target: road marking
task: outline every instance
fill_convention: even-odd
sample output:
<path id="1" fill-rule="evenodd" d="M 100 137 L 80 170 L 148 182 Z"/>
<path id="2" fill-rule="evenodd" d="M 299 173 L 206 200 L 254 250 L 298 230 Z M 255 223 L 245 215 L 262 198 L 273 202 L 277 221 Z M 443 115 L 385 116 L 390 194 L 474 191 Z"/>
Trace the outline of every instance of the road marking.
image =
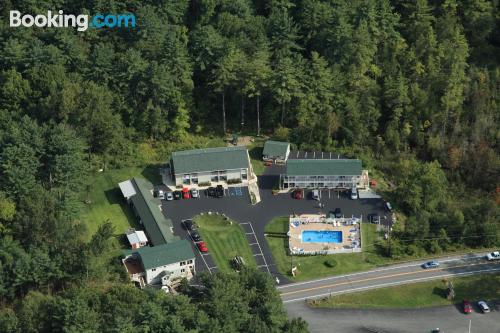
<path id="1" fill-rule="evenodd" d="M 195 247 L 200 255 L 200 256 L 205 264 L 207 268 L 209 271 L 209 273 L 212 273 L 210 268 L 205 259 L 204 258 L 204 254 L 200 251 L 196 245 L 195 246 Z M 191 234 L 189 230 L 186 230 L 190 238 L 192 239 L 192 238 Z"/>
<path id="2" fill-rule="evenodd" d="M 467 267 L 481 265 L 490 264 L 492 263 L 480 263 L 476 264 L 472 264 L 455 266 L 443 268 L 427 269 L 425 270 L 423 269 L 419 271 L 403 272 L 390 275 L 386 275 L 382 276 L 367 278 L 359 280 L 354 280 L 321 286 L 304 289 L 287 292 L 281 294 L 282 296 L 285 295 L 293 294 L 310 291 L 327 288 L 330 288 L 342 285 L 358 283 L 394 277 L 414 274 L 429 273 L 446 270 L 446 269 Z"/>
<path id="3" fill-rule="evenodd" d="M 271 274 L 269 267 L 267 266 L 267 262 L 262 250 L 262 249 L 256 236 L 255 232 L 251 223 L 249 223 L 251 228 L 260 251 L 262 257 L 266 266 L 268 273 Z"/>
<path id="4" fill-rule="evenodd" d="M 253 233 L 251 232 L 249 233 L 244 233 L 247 235 L 253 235 Z"/>
<path id="5" fill-rule="evenodd" d="M 240 225 L 249 224 L 251 224 L 249 222 L 245 222 L 243 223 L 239 223 Z"/>
<path id="6" fill-rule="evenodd" d="M 367 286 L 349 289 L 348 290 L 325 293 L 306 297 L 304 297 L 288 300 L 284 300 L 283 303 L 288 303 L 310 299 L 315 298 L 330 296 L 338 294 L 354 293 L 352 292 L 367 290 L 400 285 L 409 284 L 423 281 L 441 279 L 439 278 L 458 276 L 464 276 L 473 275 L 477 273 L 491 273 L 495 272 L 500 271 L 500 268 L 494 268 L 486 270 L 480 270 L 468 272 L 454 273 L 428 277 L 418 278 L 404 281 L 390 282 L 377 285 Z"/>
<path id="7" fill-rule="evenodd" d="M 362 272 L 353 273 L 344 275 L 333 276 L 309 281 L 301 282 L 294 283 L 280 286 L 277 287 L 277 289 L 282 289 L 301 285 L 314 283 L 324 281 L 344 278 L 361 275 L 374 273 L 404 268 L 420 266 L 423 264 L 421 263 L 414 263 L 406 265 L 399 265 L 383 268 Z M 485 255 L 484 253 L 474 257 L 468 258 L 459 257 L 461 258 L 445 257 L 441 261 L 438 257 L 433 260 L 439 260 L 440 263 L 444 263 L 449 262 L 465 260 L 473 260 L 482 259 Z M 425 260 L 432 260 L 432 258 L 428 259 L 422 259 Z M 447 258 L 452 258 L 448 260 Z"/>
<path id="8" fill-rule="evenodd" d="M 259 254 L 253 254 L 253 256 L 263 256 L 263 254 L 261 253 L 257 253 Z M 267 267 L 267 264 L 266 265 Z"/>
<path id="9" fill-rule="evenodd" d="M 257 243 L 253 243 L 249 244 L 250 246 L 257 245 L 259 244 Z"/>

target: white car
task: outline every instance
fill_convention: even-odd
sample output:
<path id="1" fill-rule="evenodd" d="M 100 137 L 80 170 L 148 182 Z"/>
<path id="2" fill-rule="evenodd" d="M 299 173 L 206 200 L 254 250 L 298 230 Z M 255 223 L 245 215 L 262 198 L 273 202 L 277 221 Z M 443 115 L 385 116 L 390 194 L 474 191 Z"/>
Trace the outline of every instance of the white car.
<path id="1" fill-rule="evenodd" d="M 490 312 L 490 308 L 489 307 L 485 301 L 478 301 L 478 303 L 477 303 L 479 308 L 480 308 L 483 313 L 488 313 Z"/>
<path id="2" fill-rule="evenodd" d="M 199 191 L 196 189 L 191 189 L 191 197 L 194 198 L 199 198 Z"/>
<path id="3" fill-rule="evenodd" d="M 494 251 L 496 252 L 492 252 L 486 255 L 486 259 L 490 261 L 495 260 L 500 260 L 500 252 L 498 251 Z"/>
<path id="4" fill-rule="evenodd" d="M 164 200 L 165 198 L 165 192 L 163 190 L 159 190 L 158 193 L 158 197 L 160 200 Z"/>
<path id="5" fill-rule="evenodd" d="M 358 192 L 356 188 L 352 188 L 351 191 L 351 199 L 354 200 L 358 199 Z"/>
<path id="6" fill-rule="evenodd" d="M 166 192 L 166 196 L 165 196 L 167 201 L 171 201 L 175 198 L 174 197 L 172 192 Z"/>

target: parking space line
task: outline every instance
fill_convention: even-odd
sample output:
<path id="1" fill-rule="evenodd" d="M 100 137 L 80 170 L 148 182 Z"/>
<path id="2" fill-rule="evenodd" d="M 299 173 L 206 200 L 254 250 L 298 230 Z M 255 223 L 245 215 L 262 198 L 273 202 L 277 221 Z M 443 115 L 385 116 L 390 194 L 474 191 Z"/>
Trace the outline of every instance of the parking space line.
<path id="1" fill-rule="evenodd" d="M 238 223 L 242 225 L 245 224 L 251 224 L 249 222 L 245 222 L 243 223 Z"/>
<path id="2" fill-rule="evenodd" d="M 249 233 L 244 233 L 247 235 L 252 235 L 254 233 L 251 232 Z"/>
<path id="3" fill-rule="evenodd" d="M 267 266 L 267 262 L 262 250 L 261 246 L 260 245 L 257 237 L 256 236 L 255 232 L 251 223 L 250 222 L 250 226 L 257 242 L 257 244 L 259 248 L 261 254 L 267 269 L 268 273 L 271 274 L 269 267 Z"/>
<path id="4" fill-rule="evenodd" d="M 253 254 L 253 256 L 263 256 L 263 254 L 261 253 L 257 253 L 259 254 Z M 267 264 L 266 265 L 267 267 Z"/>
<path id="5" fill-rule="evenodd" d="M 211 273 L 212 273 L 211 269 L 206 261 L 204 257 L 204 254 L 200 251 L 196 245 L 195 246 L 195 247 L 200 255 L 200 256 L 202 259 L 210 274 Z M 189 230 L 187 230 L 187 231 L 189 235 L 191 239 L 192 237 Z"/>
<path id="6" fill-rule="evenodd" d="M 258 245 L 258 243 L 253 243 L 249 244 L 250 246 L 254 245 Z"/>

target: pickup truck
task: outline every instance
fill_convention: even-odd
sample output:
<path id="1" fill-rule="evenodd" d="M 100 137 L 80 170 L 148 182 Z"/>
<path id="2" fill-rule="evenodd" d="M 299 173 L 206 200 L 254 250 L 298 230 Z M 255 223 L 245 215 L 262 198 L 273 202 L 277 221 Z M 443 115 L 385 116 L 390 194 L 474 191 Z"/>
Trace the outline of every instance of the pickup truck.
<path id="1" fill-rule="evenodd" d="M 500 252 L 498 251 L 494 252 L 492 252 L 486 255 L 486 259 L 489 261 L 496 260 L 500 260 Z"/>

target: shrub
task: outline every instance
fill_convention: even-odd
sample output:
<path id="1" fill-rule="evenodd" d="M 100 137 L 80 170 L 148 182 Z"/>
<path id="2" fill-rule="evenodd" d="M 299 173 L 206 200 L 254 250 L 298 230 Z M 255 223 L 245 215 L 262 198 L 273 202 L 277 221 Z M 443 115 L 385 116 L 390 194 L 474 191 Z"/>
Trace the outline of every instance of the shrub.
<path id="1" fill-rule="evenodd" d="M 235 179 L 231 179 L 227 180 L 227 184 L 237 184 L 242 183 L 242 180 L 239 178 Z"/>
<path id="2" fill-rule="evenodd" d="M 211 182 L 209 181 L 205 182 L 202 182 L 198 183 L 199 188 L 200 187 L 211 186 Z"/>
<path id="3" fill-rule="evenodd" d="M 327 267 L 332 268 L 336 267 L 337 263 L 335 259 L 328 259 L 324 261 L 324 265 Z"/>

